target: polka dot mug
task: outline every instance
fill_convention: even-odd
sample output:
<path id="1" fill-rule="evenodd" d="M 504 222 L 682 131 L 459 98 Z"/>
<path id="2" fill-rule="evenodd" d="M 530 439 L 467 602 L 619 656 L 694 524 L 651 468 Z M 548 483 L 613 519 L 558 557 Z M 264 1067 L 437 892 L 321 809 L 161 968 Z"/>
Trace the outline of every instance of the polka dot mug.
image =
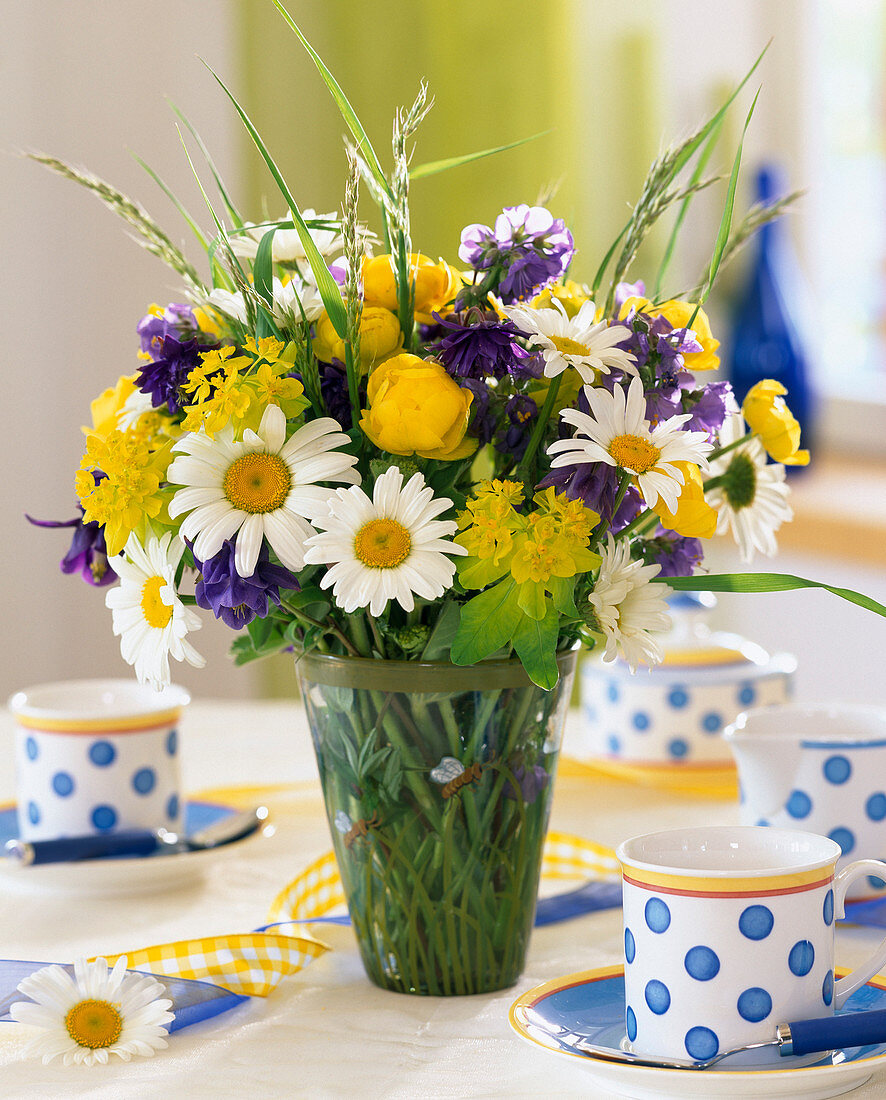
<path id="1" fill-rule="evenodd" d="M 101 833 L 124 829 L 180 828 L 183 820 L 178 751 L 178 729 L 181 712 L 191 699 L 186 690 L 173 685 L 160 692 L 134 681 L 94 679 L 43 684 L 17 692 L 8 702 L 16 721 L 16 769 L 19 837 L 30 841 Z"/>
<path id="2" fill-rule="evenodd" d="M 840 846 L 826 837 L 788 829 L 728 826 L 668 830 L 626 840 L 617 850 L 624 881 L 625 1027 L 631 1051 L 652 1057 L 708 1059 L 723 1050 L 773 1038 L 777 1023 L 828 1016 L 886 963 L 886 939 L 867 963 L 835 981 L 834 923 L 843 916 L 844 897 L 852 880 L 870 873 L 886 874 L 886 863 L 861 859 L 836 872 Z M 764 1065 L 780 1058 L 770 1050 L 739 1053 L 722 1064 Z"/>
<path id="3" fill-rule="evenodd" d="M 886 710 L 872 706 L 837 704 L 812 708 L 786 705 L 751 709 L 740 715 L 727 729 L 724 736 L 738 764 L 741 793 L 741 824 L 799 828 L 828 836 L 842 848 L 838 868 L 856 858 L 886 858 Z M 851 900 L 886 895 L 886 876 L 874 875 L 860 878 L 847 894 Z"/>

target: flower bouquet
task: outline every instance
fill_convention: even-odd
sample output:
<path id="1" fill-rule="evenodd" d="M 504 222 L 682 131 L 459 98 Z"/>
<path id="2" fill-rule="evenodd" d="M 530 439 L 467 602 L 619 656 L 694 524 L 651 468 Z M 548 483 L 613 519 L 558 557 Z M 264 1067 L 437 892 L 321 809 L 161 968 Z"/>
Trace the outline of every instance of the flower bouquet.
<path id="1" fill-rule="evenodd" d="M 632 216 L 587 284 L 572 279 L 573 236 L 546 207 L 521 203 L 464 229 L 448 263 L 415 250 L 409 218 L 409 177 L 457 167 L 497 149 L 410 168 L 412 138 L 430 105 L 423 85 L 414 104 L 394 116 L 392 171 L 386 172 L 346 96 L 280 3 L 276 4 L 330 88 L 352 137 L 342 212 L 322 215 L 300 209 L 250 118 L 226 90 L 277 184 L 286 216 L 254 225 L 242 217 L 207 155 L 222 207 L 206 198 L 214 229 L 208 237 L 176 200 L 208 257 L 204 278 L 143 209 L 104 182 L 50 158 L 36 158 L 94 191 L 184 280 L 181 301 L 151 308 L 138 324 L 141 366 L 95 400 L 76 486 L 80 512 L 63 566 L 106 591 L 124 658 L 143 682 L 168 683 L 170 658 L 203 664 L 191 641 L 203 609 L 233 628 L 237 663 L 285 650 L 295 653 L 349 906 L 369 976 L 388 988 L 421 993 L 471 993 L 511 984 L 523 966 L 575 649 L 583 643 L 636 665 L 662 659 L 657 636 L 669 626 L 666 598 L 674 588 L 769 590 L 812 584 L 795 578 L 699 575 L 705 539 L 732 530 L 745 559 L 775 549 L 774 533 L 791 515 L 783 465 L 809 461 L 780 385 L 762 381 L 738 409 L 727 382 L 703 380 L 720 362 L 703 304 L 723 263 L 784 204 L 754 209 L 733 225 L 739 146 L 710 267 L 691 293 L 668 294 L 666 260 L 651 283 L 628 281 L 638 248 L 652 225 L 669 210 L 678 228 L 695 193 L 712 182 L 701 173 L 731 99 L 703 127 L 655 161 Z M 357 218 L 361 185 L 379 206 L 378 236 Z"/>

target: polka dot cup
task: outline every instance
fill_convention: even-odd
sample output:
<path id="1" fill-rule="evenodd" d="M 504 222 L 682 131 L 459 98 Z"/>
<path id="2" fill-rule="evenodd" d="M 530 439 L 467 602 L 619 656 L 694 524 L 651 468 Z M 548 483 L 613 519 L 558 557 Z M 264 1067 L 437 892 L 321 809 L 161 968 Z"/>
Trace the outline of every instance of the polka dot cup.
<path id="1" fill-rule="evenodd" d="M 838 868 L 857 858 L 886 858 L 886 710 L 868 706 L 838 705 L 814 708 L 787 706 L 750 710 L 740 715 L 726 731 L 726 740 L 737 762 L 742 793 L 741 818 L 742 824 L 800 828 L 831 837 L 842 849 Z M 872 875 L 857 880 L 847 896 L 853 900 L 886 894 L 886 876 Z"/>
<path id="2" fill-rule="evenodd" d="M 172 686 L 161 692 L 129 680 L 82 680 L 39 685 L 14 694 L 8 704 L 17 721 L 16 764 L 19 837 L 30 841 L 131 829 L 180 828 L 184 818 L 180 790 L 178 734 L 180 714 L 191 698 L 183 688 Z"/>
<path id="3" fill-rule="evenodd" d="M 886 939 L 867 963 L 840 980 L 834 980 L 834 923 L 843 916 L 844 897 L 852 880 L 873 872 L 886 875 L 886 864 L 864 859 L 835 872 L 841 848 L 829 838 L 793 830 L 737 826 L 670 830 L 633 838 L 616 849 L 624 879 L 625 1023 L 630 1050 L 650 1057 L 706 1059 L 733 1047 L 774 1039 L 777 1024 L 829 1015 L 886 963 Z M 732 1057 L 723 1065 L 779 1063 L 777 1051 L 752 1051 Z"/>

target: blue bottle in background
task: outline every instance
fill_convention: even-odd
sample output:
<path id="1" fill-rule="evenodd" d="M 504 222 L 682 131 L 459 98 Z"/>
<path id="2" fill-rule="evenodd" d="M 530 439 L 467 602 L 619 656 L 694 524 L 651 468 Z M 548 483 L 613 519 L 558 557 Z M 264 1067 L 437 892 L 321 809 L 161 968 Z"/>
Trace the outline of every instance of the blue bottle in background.
<path id="1" fill-rule="evenodd" d="M 802 446 L 810 447 L 813 428 L 814 396 L 811 390 L 809 362 L 800 335 L 798 312 L 802 297 L 802 283 L 797 262 L 781 218 L 763 225 L 751 244 L 751 260 L 744 285 L 737 294 L 733 314 L 727 373 L 740 404 L 750 387 L 763 378 L 774 378 L 788 389 L 786 401 L 802 427 Z M 758 170 L 756 181 L 756 200 L 768 204 L 786 193 L 778 172 L 771 164 Z M 788 467 L 788 472 L 793 473 L 801 467 Z"/>

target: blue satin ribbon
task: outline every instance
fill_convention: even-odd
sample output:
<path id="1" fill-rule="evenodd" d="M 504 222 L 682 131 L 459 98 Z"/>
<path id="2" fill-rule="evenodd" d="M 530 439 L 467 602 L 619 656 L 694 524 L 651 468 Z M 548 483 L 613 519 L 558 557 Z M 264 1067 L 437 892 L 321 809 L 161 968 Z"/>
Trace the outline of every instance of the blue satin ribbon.
<path id="1" fill-rule="evenodd" d="M 168 1027 L 169 1032 L 184 1028 L 228 1011 L 250 998 L 234 993 L 208 982 L 151 974 L 164 988 L 167 996 L 173 1003 L 172 1007 L 175 1017 Z M 24 979 L 50 963 L 12 960 L 0 960 L 0 1022 L 12 1022 L 8 1011 L 12 1003 L 26 998 L 17 989 L 18 984 Z M 73 978 L 74 970 L 72 965 L 60 964 Z"/>

